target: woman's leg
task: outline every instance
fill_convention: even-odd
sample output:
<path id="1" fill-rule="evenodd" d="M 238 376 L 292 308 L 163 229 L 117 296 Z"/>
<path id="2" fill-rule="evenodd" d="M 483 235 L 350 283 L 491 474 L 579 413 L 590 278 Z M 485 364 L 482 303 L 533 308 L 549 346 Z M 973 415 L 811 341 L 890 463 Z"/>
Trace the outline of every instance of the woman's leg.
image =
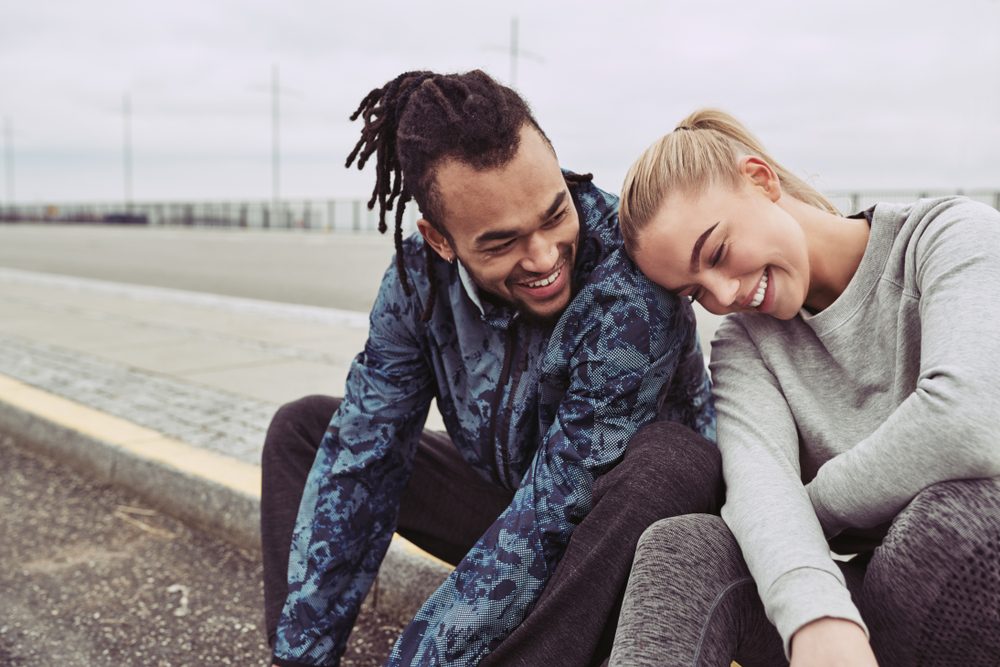
<path id="1" fill-rule="evenodd" d="M 993 666 L 1000 664 L 1000 479 L 983 480 L 960 480 L 936 484 L 924 490 L 898 515 L 882 545 L 874 553 L 866 575 L 861 596 L 861 610 L 871 633 L 873 647 L 881 665 L 960 665 L 964 667 Z"/>
<path id="2" fill-rule="evenodd" d="M 770 667 L 787 664 L 779 635 L 767 618 L 736 541 L 720 516 L 694 514 L 660 520 L 645 532 L 639 542 L 622 609 L 610 664 L 633 667 L 656 666 L 728 667 L 734 658 L 744 667 Z"/>

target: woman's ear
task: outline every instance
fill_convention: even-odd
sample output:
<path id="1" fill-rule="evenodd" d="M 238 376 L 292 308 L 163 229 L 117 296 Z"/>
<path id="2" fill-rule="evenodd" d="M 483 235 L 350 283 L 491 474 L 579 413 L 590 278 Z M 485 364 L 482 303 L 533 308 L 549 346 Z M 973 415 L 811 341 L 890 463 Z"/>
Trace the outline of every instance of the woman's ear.
<path id="1" fill-rule="evenodd" d="M 450 263 L 455 262 L 456 254 L 448 239 L 427 220 L 421 217 L 416 223 L 419 231 L 425 240 L 431 247 L 441 258 Z"/>
<path id="2" fill-rule="evenodd" d="M 740 172 L 745 176 L 752 187 L 760 189 L 773 202 L 777 202 L 782 196 L 780 180 L 772 167 L 760 157 L 749 155 L 740 158 L 739 167 Z"/>

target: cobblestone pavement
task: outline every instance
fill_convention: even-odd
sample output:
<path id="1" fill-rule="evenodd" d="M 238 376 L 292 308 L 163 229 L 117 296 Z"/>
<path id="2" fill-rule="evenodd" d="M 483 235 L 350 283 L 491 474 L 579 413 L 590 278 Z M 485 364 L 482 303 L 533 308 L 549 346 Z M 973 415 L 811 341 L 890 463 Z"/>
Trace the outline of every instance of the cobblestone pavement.
<path id="1" fill-rule="evenodd" d="M 244 553 L 151 509 L 135 497 L 117 489 L 92 484 L 52 462 L 23 455 L 16 442 L 0 433 L 0 574 L 0 665 L 7 667 L 167 667 L 197 665 L 268 665 L 269 652 L 263 640 L 260 566 L 255 555 Z M 398 624 L 366 609 L 355 626 L 343 667 L 372 667 L 382 664 L 401 628 Z"/>
<path id="2" fill-rule="evenodd" d="M 280 404 L 311 393 L 340 395 L 352 359 L 362 349 L 367 330 L 366 314 L 298 305 L 28 272 L 0 268 L 0 373 L 192 444 L 256 463 L 269 419 Z M 428 426 L 440 428 L 439 418 L 434 415 Z"/>
<path id="3" fill-rule="evenodd" d="M 278 405 L 264 402 L 129 367 L 92 356 L 84 356 L 66 349 L 0 334 L 0 372 L 23 382 L 157 431 L 185 442 L 256 464 L 260 462 L 260 452 L 268 423 Z"/>

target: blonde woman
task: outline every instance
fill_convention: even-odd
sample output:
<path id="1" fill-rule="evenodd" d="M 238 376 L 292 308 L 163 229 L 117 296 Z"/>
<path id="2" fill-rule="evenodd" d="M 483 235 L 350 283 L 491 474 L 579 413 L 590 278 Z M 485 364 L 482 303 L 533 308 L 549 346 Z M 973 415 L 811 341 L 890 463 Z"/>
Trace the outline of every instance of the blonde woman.
<path id="1" fill-rule="evenodd" d="M 988 206 L 958 197 L 877 206 L 856 216 L 843 217 L 820 194 L 781 167 L 737 121 L 723 112 L 704 110 L 692 115 L 640 156 L 625 178 L 619 218 L 629 254 L 652 281 L 726 317 L 713 341 L 711 366 L 727 495 L 721 518 L 702 515 L 665 520 L 649 528 L 639 544 L 619 626 L 611 665 L 758 665 L 901 665 L 1000 665 L 1000 353 L 1000 215 Z M 836 563 L 830 552 L 859 555 Z"/>

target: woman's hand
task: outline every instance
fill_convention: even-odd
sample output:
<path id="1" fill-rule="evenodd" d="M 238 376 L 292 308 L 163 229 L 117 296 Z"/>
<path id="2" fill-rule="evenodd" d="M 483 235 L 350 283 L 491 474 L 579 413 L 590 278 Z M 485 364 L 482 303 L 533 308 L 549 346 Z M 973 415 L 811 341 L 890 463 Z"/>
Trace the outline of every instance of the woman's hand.
<path id="1" fill-rule="evenodd" d="M 792 637 L 790 667 L 877 667 L 877 663 L 867 637 L 862 628 L 852 621 L 834 618 L 822 618 L 800 628 Z"/>

